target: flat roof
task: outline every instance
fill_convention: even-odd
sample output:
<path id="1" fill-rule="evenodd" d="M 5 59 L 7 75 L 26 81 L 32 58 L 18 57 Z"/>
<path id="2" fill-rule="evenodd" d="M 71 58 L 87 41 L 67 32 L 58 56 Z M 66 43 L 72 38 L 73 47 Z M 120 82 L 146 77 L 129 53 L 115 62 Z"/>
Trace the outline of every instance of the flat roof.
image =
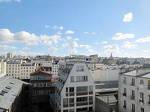
<path id="1" fill-rule="evenodd" d="M 12 78 L 13 77 L 8 77 L 4 76 L 6 77 L 1 77 L 0 80 L 0 108 L 5 109 L 9 109 L 14 101 L 16 97 L 17 96 L 19 95 L 22 88 L 23 83 L 24 84 L 28 84 L 20 80 Z"/>

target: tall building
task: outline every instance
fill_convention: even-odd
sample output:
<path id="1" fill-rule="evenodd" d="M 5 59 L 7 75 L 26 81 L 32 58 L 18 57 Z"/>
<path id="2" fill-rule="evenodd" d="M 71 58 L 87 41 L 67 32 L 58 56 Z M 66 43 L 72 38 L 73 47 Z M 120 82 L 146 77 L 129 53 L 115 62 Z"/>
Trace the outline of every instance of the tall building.
<path id="1" fill-rule="evenodd" d="M 149 112 L 150 110 L 150 69 L 146 69 L 142 68 L 143 69 L 135 70 L 121 74 L 119 78 L 119 94 L 118 92 L 119 98 L 119 108 L 120 112 Z"/>
<path id="2" fill-rule="evenodd" d="M 95 88 L 93 79 L 85 63 L 74 63 L 70 62 L 64 63 L 62 62 L 60 65 L 59 73 L 60 79 L 59 77 L 59 81 L 56 85 L 57 89 L 55 92 L 55 96 L 52 96 L 51 99 L 52 104 L 55 110 L 55 112 L 94 112 L 95 110 Z"/>

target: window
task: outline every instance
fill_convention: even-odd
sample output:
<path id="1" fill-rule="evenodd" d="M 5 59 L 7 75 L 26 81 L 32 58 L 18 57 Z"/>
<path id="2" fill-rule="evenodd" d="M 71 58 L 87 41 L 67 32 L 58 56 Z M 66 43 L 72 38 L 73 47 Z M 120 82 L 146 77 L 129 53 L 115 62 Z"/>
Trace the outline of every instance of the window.
<path id="1" fill-rule="evenodd" d="M 76 78 L 76 82 L 84 82 L 88 81 L 88 76 L 77 76 Z"/>
<path id="2" fill-rule="evenodd" d="M 132 112 L 135 112 L 135 104 L 132 104 Z"/>
<path id="3" fill-rule="evenodd" d="M 77 106 L 88 105 L 88 97 L 79 97 L 76 99 L 77 105 Z"/>
<path id="4" fill-rule="evenodd" d="M 131 86 L 134 86 L 135 84 L 135 79 L 133 78 L 132 77 Z"/>
<path id="5" fill-rule="evenodd" d="M 68 98 L 64 98 L 63 101 L 63 107 L 68 107 Z"/>
<path id="6" fill-rule="evenodd" d="M 123 96 L 126 96 L 126 88 L 124 88 Z"/>
<path id="7" fill-rule="evenodd" d="M 140 100 L 139 101 L 143 103 L 144 103 L 144 93 L 140 92 Z"/>
<path id="8" fill-rule="evenodd" d="M 93 96 L 89 96 L 89 103 L 90 105 L 93 104 Z"/>
<path id="9" fill-rule="evenodd" d="M 71 82 L 75 82 L 74 77 L 75 76 L 71 76 L 70 81 Z"/>
<path id="10" fill-rule="evenodd" d="M 132 100 L 136 99 L 135 98 L 135 92 L 136 91 L 132 90 L 131 97 Z"/>
<path id="11" fill-rule="evenodd" d="M 89 86 L 89 94 L 93 94 L 93 86 Z"/>
<path id="12" fill-rule="evenodd" d="M 84 66 L 80 65 L 78 67 L 77 65 L 76 71 L 79 72 L 83 72 L 84 70 Z"/>
<path id="13" fill-rule="evenodd" d="M 126 77 L 123 77 L 123 83 L 126 84 Z"/>
<path id="14" fill-rule="evenodd" d="M 150 95 L 148 95 L 148 104 L 150 104 Z"/>
<path id="15" fill-rule="evenodd" d="M 140 83 L 142 86 L 144 83 L 144 82 L 141 78 Z"/>
<path id="16" fill-rule="evenodd" d="M 144 108 L 141 108 L 141 112 L 144 112 Z"/>
<path id="17" fill-rule="evenodd" d="M 69 87 L 69 94 L 70 96 L 74 96 L 74 87 Z"/>
<path id="18" fill-rule="evenodd" d="M 148 89 L 150 89 L 150 80 L 148 80 Z"/>
<path id="19" fill-rule="evenodd" d="M 89 107 L 89 111 L 93 111 L 93 107 Z"/>
<path id="20" fill-rule="evenodd" d="M 74 106 L 74 98 L 69 98 L 69 105 L 70 107 Z"/>
<path id="21" fill-rule="evenodd" d="M 123 108 L 126 108 L 126 100 L 124 100 Z"/>
<path id="22" fill-rule="evenodd" d="M 88 93 L 88 86 L 81 86 L 76 88 L 77 92 L 77 96 L 80 95 L 87 95 Z"/>

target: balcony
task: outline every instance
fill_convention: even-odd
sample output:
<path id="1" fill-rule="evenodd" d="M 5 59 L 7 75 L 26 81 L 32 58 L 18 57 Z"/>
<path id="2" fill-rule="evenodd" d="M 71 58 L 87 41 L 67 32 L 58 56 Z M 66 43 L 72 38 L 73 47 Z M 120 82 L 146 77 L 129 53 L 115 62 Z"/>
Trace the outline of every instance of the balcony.
<path id="1" fill-rule="evenodd" d="M 123 96 L 126 96 L 126 93 L 123 93 Z"/>
<path id="2" fill-rule="evenodd" d="M 131 100 L 135 100 L 135 96 L 133 95 L 130 96 Z"/>

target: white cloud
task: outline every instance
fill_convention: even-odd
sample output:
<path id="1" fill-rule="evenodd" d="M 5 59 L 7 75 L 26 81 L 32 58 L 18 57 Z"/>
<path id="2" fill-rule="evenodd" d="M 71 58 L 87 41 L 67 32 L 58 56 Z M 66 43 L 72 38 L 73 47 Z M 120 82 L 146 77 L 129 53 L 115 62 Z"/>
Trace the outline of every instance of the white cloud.
<path id="1" fill-rule="evenodd" d="M 122 47 L 125 48 L 129 49 L 134 48 L 137 46 L 135 43 L 127 41 L 125 41 Z"/>
<path id="2" fill-rule="evenodd" d="M 96 35 L 96 32 L 82 32 L 87 35 L 92 35 L 92 36 Z"/>
<path id="3" fill-rule="evenodd" d="M 5 29 L 0 29 L 0 41 L 10 41 L 8 42 L 13 41 L 14 37 L 14 34 L 9 31 L 11 30 Z"/>
<path id="4" fill-rule="evenodd" d="M 105 45 L 104 48 L 106 52 L 110 53 L 115 52 L 119 52 L 119 46 L 117 45 Z"/>
<path id="5" fill-rule="evenodd" d="M 39 39 L 38 36 L 32 33 L 26 32 L 27 31 L 22 31 L 17 33 L 16 33 L 14 37 L 15 40 L 26 44 L 29 45 L 34 45 L 38 44 Z"/>
<path id="6" fill-rule="evenodd" d="M 40 42 L 47 45 L 51 45 L 52 43 L 56 43 L 54 44 L 58 43 L 59 40 L 61 40 L 61 36 L 59 35 L 54 35 L 50 36 L 46 35 L 41 35 L 40 38 Z"/>
<path id="7" fill-rule="evenodd" d="M 131 22 L 133 19 L 133 14 L 134 13 L 130 12 L 126 14 L 125 14 L 123 18 L 123 22 Z"/>
<path id="8" fill-rule="evenodd" d="M 136 40 L 136 43 L 150 43 L 150 36 L 145 37 L 141 38 L 140 38 Z"/>
<path id="9" fill-rule="evenodd" d="M 61 36 L 56 34 L 54 35 L 35 35 L 34 33 L 30 33 L 25 31 L 15 32 L 17 33 L 12 33 L 10 30 L 6 29 L 0 29 L 0 43 L 4 43 L 5 42 L 9 43 L 11 42 L 16 43 L 14 42 L 22 43 L 28 45 L 34 45 L 43 44 L 47 44 L 51 45 L 53 42 L 54 44 L 58 43 L 59 40 L 61 40 Z"/>
<path id="10" fill-rule="evenodd" d="M 135 34 L 123 33 L 117 33 L 111 38 L 114 40 L 122 40 L 131 39 L 135 38 Z"/>
<path id="11" fill-rule="evenodd" d="M 74 34 L 75 32 L 71 30 L 68 30 L 64 33 L 67 34 Z"/>

